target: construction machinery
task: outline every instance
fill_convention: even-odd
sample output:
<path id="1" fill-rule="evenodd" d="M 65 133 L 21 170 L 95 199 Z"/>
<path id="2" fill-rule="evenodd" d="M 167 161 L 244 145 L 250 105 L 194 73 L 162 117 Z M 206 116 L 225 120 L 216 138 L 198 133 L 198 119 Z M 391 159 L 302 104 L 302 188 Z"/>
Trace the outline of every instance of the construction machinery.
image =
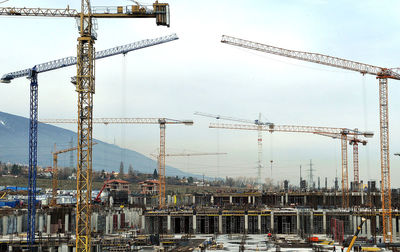
<path id="1" fill-rule="evenodd" d="M 50 206 L 54 206 L 53 207 L 57 206 L 57 201 L 56 201 L 58 185 L 58 155 L 64 153 L 77 150 L 78 147 L 74 147 L 61 150 L 56 150 L 56 144 L 54 144 L 54 151 L 52 152 L 53 158 L 52 177 L 52 196 L 50 204 Z M 94 142 L 93 145 L 98 144 Z"/>
<path id="2" fill-rule="evenodd" d="M 102 187 L 94 200 L 95 203 L 101 203 L 101 199 L 100 198 L 102 193 L 107 185 L 114 182 L 119 181 L 117 180 L 108 178 L 104 183 Z"/>
<path id="3" fill-rule="evenodd" d="M 150 7 L 139 6 L 141 5 L 106 7 L 92 7 L 90 0 L 81 0 L 81 12 L 69 8 L 63 9 L 35 8 L 26 8 L 4 7 L 0 8 L 0 15 L 15 16 L 63 17 L 79 18 L 79 25 L 78 23 L 79 34 L 77 50 L 77 75 L 76 90 L 78 94 L 78 119 L 77 184 L 76 225 L 76 251 L 91 251 L 91 209 L 90 205 L 92 186 L 92 128 L 93 106 L 93 96 L 95 92 L 95 76 L 94 61 L 95 53 L 94 44 L 97 37 L 94 22 L 95 18 L 156 18 L 156 25 L 169 26 L 169 4 L 156 2 Z M 31 102 L 30 129 L 32 129 L 29 135 L 30 141 L 30 153 L 36 153 L 37 143 L 37 111 L 33 111 L 37 104 L 37 76 L 33 70 L 30 78 L 34 78 L 31 87 Z M 32 248 L 35 240 L 35 198 L 36 186 L 31 177 L 29 175 L 28 196 L 28 224 L 27 239 L 29 247 Z M 36 175 L 37 156 L 30 156 L 29 173 L 32 177 Z"/>
<path id="4" fill-rule="evenodd" d="M 158 170 L 160 186 L 159 187 L 159 207 L 164 209 L 165 205 L 165 130 L 167 124 L 176 124 L 193 125 L 193 120 L 178 120 L 166 118 L 93 118 L 91 123 L 98 124 L 106 124 L 104 125 L 113 124 L 160 124 L 160 144 L 159 149 Z M 77 119 L 43 119 L 39 121 L 43 123 L 60 124 L 64 124 L 77 123 Z"/>
<path id="5" fill-rule="evenodd" d="M 348 172 L 347 149 L 347 145 L 348 137 L 357 136 L 363 136 L 369 138 L 373 136 L 373 132 L 362 132 L 357 129 L 352 130 L 345 128 L 324 127 L 308 126 L 286 125 L 279 125 L 271 124 L 267 126 L 261 126 L 262 131 L 267 131 L 271 133 L 276 132 L 287 132 L 304 133 L 308 133 L 322 135 L 327 135 L 334 138 L 339 135 L 341 140 L 342 166 L 342 208 L 349 208 L 349 197 L 348 192 L 349 188 L 348 181 Z M 235 129 L 236 130 L 259 130 L 260 127 L 256 125 L 234 124 L 221 124 L 211 123 L 209 127 L 212 128 Z"/>
<path id="6" fill-rule="evenodd" d="M 381 194 L 383 221 L 383 233 L 385 242 L 392 242 L 391 198 L 390 167 L 389 142 L 389 126 L 388 103 L 388 79 L 400 80 L 400 74 L 397 69 L 393 69 L 375 66 L 358 62 L 316 53 L 291 50 L 241 39 L 229 36 L 223 35 L 221 42 L 231 45 L 272 54 L 304 61 L 311 62 L 328 66 L 349 70 L 358 72 L 363 75 L 368 74 L 376 76 L 379 82 L 379 96 L 380 142 L 381 176 Z"/>
<path id="7" fill-rule="evenodd" d="M 196 112 L 193 114 L 212 118 L 219 119 L 233 121 L 241 122 L 244 123 L 257 125 L 258 129 L 258 137 L 257 141 L 258 145 L 258 155 L 257 176 L 257 181 L 258 185 L 261 185 L 261 180 L 262 160 L 262 131 L 261 126 L 266 125 L 272 125 L 272 123 L 268 122 L 263 122 L 261 118 L 261 113 L 259 113 L 259 118 L 255 120 L 252 120 L 242 119 L 226 116 L 209 114 L 209 113 Z"/>
<path id="8" fill-rule="evenodd" d="M 348 247 L 346 251 L 349 252 L 350 252 L 353 247 L 356 240 L 362 228 L 362 227 L 366 220 L 366 218 L 361 218 L 361 222 L 359 226 L 357 226 L 357 229 Z"/>

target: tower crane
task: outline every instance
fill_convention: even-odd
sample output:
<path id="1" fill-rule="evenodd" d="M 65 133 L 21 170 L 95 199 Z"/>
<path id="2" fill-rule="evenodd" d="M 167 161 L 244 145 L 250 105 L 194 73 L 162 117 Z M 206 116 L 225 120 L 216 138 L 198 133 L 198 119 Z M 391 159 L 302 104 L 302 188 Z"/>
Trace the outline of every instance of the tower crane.
<path id="1" fill-rule="evenodd" d="M 32 231 L 28 229 L 28 231 L 33 233 L 27 237 L 33 241 L 34 225 L 34 220 L 35 210 L 32 202 L 35 202 L 36 196 L 36 184 L 37 151 L 37 125 L 38 103 L 38 74 L 49 71 L 55 70 L 77 64 L 77 57 L 71 56 L 35 65 L 34 67 L 4 74 L 0 80 L 3 83 L 9 83 L 14 79 L 23 77 L 27 77 L 30 81 L 31 90 L 30 95 L 30 108 L 29 149 L 29 175 L 28 177 L 29 181 L 28 186 L 31 200 L 28 204 L 28 221 L 31 220 Z M 96 52 L 95 59 L 100 59 L 121 54 L 126 54 L 132 51 L 160 44 L 172 41 L 178 39 L 177 34 L 171 34 L 171 35 L 150 39 L 143 40 L 128 44 Z M 75 78 L 75 85 L 76 83 L 76 76 Z"/>
<path id="2" fill-rule="evenodd" d="M 369 138 L 373 136 L 373 132 L 362 132 L 356 129 L 353 130 L 345 128 L 324 127 L 308 126 L 286 125 L 278 125 L 272 124 L 265 126 L 261 126 L 261 131 L 267 131 L 271 133 L 276 132 L 284 132 L 307 133 L 323 135 L 332 135 L 337 136 L 339 134 L 342 142 L 341 146 L 342 160 L 342 204 L 343 208 L 347 208 L 349 206 L 348 189 L 348 173 L 347 150 L 347 141 L 348 136 L 363 136 Z M 259 127 L 255 125 L 235 124 L 221 124 L 211 123 L 209 128 L 221 128 L 225 129 L 246 130 L 259 130 Z"/>
<path id="3" fill-rule="evenodd" d="M 221 42 L 236 46 L 295 59 L 324 65 L 344 69 L 358 72 L 363 75 L 368 74 L 376 76 L 379 82 L 379 92 L 380 146 L 381 172 L 381 194 L 383 221 L 383 231 L 384 241 L 392 242 L 392 229 L 391 212 L 392 214 L 391 197 L 390 158 L 389 151 L 389 126 L 388 103 L 388 79 L 400 80 L 400 74 L 394 69 L 383 67 L 375 66 L 358 62 L 316 53 L 291 50 L 277 47 L 241 39 L 229 36 L 223 35 Z"/>
<path id="4" fill-rule="evenodd" d="M 193 114 L 212 118 L 219 119 L 233 121 L 235 121 L 244 123 L 257 125 L 258 129 L 258 137 L 257 141 L 258 145 L 258 155 L 257 176 L 257 182 L 260 186 L 261 184 L 261 180 L 262 160 L 262 131 L 261 126 L 264 125 L 272 125 L 272 123 L 268 122 L 263 122 L 261 119 L 261 113 L 259 113 L 259 118 L 255 120 L 252 120 L 242 119 L 226 116 L 210 114 L 208 113 L 196 112 Z"/>
<path id="5" fill-rule="evenodd" d="M 4 7 L 0 8 L 0 15 L 15 16 L 63 17 L 79 18 L 79 34 L 77 50 L 77 77 L 76 90 L 78 94 L 78 119 L 77 186 L 76 223 L 76 249 L 78 252 L 85 251 L 91 251 L 91 211 L 92 173 L 92 128 L 93 106 L 93 96 L 95 92 L 95 77 L 94 60 L 95 54 L 94 43 L 97 38 L 94 30 L 93 21 L 94 18 L 155 18 L 157 25 L 170 26 L 169 11 L 169 3 L 159 3 L 157 0 L 153 3 L 152 8 L 142 8 L 140 5 L 107 7 L 92 7 L 90 0 L 81 0 L 81 12 L 68 8 L 64 9 L 36 8 L 26 8 Z M 31 175 L 36 173 L 37 156 L 30 157 L 29 162 L 28 211 L 28 225 L 27 238 L 28 246 L 32 249 L 35 239 L 35 199 L 36 185 L 32 183 Z M 37 93 L 37 76 L 33 70 L 30 79 L 31 77 L 31 94 L 30 107 L 31 105 L 30 127 L 33 131 L 29 133 L 30 153 L 36 153 L 37 145 L 37 121 L 38 117 L 37 113 L 34 109 L 37 105 L 38 98 Z"/>
<path id="6" fill-rule="evenodd" d="M 180 120 L 165 118 L 93 118 L 91 123 L 98 124 L 106 124 L 104 125 L 113 124 L 160 124 L 160 144 L 159 149 L 158 170 L 160 186 L 159 187 L 159 207 L 164 209 L 165 203 L 165 166 L 165 132 L 167 124 L 176 124 L 193 125 L 193 120 Z M 77 123 L 77 119 L 44 119 L 39 121 L 43 123 L 58 124 L 64 124 Z"/>
<path id="7" fill-rule="evenodd" d="M 61 150 L 56 150 L 56 144 L 54 144 L 54 152 L 52 152 L 53 158 L 52 177 L 52 196 L 50 204 L 53 207 L 57 205 L 56 198 L 57 194 L 58 182 L 58 155 L 64 153 L 72 151 L 77 150 L 78 146 Z M 93 142 L 93 146 L 94 145 L 98 143 Z"/>
<path id="8" fill-rule="evenodd" d="M 358 191 L 360 189 L 359 174 L 359 168 L 358 149 L 358 145 L 361 144 L 365 146 L 368 142 L 364 139 L 359 139 L 357 135 L 353 135 L 355 136 L 347 137 L 347 142 L 348 140 L 349 144 L 353 146 L 353 172 L 354 180 L 353 180 Z M 336 139 L 340 139 L 342 138 L 340 134 L 318 134 Z"/>

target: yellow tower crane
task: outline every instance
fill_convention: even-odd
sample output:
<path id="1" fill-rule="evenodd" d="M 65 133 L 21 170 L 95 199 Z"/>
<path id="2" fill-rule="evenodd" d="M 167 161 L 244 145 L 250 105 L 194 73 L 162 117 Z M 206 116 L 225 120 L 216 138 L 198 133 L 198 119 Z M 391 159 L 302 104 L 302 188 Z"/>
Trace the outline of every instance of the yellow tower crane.
<path id="1" fill-rule="evenodd" d="M 370 138 L 373 136 L 373 132 L 363 132 L 356 130 L 358 129 L 353 130 L 345 128 L 324 127 L 308 126 L 286 125 L 281 125 L 270 124 L 270 125 L 261 127 L 261 131 L 269 131 L 270 133 L 277 132 L 285 132 L 304 133 L 308 133 L 322 135 L 327 135 L 333 137 L 329 135 L 338 136 L 339 134 L 341 141 L 342 167 L 342 208 L 349 208 L 348 179 L 348 166 L 347 145 L 348 137 L 358 136 L 362 136 Z M 209 127 L 212 128 L 235 129 L 236 130 L 260 130 L 260 127 L 256 125 L 234 124 L 221 124 L 211 123 Z"/>
<path id="2" fill-rule="evenodd" d="M 64 153 L 77 150 L 78 148 L 77 146 L 75 147 L 65 149 L 61 150 L 56 150 L 56 144 L 54 144 L 54 151 L 52 152 L 53 158 L 52 177 L 52 196 L 50 204 L 50 206 L 54 206 L 53 207 L 57 206 L 56 198 L 57 194 L 58 182 L 58 155 Z M 93 145 L 98 144 L 94 142 Z"/>
<path id="3" fill-rule="evenodd" d="M 231 45 L 272 54 L 304 61 L 311 62 L 328 66 L 349 70 L 358 72 L 364 75 L 367 74 L 374 75 L 379 81 L 379 109 L 380 113 L 379 117 L 380 121 L 380 148 L 381 170 L 381 194 L 383 223 L 383 234 L 385 242 L 392 242 L 391 193 L 390 163 L 389 146 L 389 126 L 388 103 L 388 79 L 400 80 L 400 74 L 393 69 L 375 66 L 358 62 L 316 53 L 291 50 L 241 39 L 229 36 L 223 35 L 221 42 Z"/>
<path id="4" fill-rule="evenodd" d="M 193 120 L 178 120 L 166 118 L 93 118 L 91 123 L 98 124 L 106 124 L 104 125 L 113 124 L 160 124 L 160 144 L 159 148 L 158 169 L 160 186 L 159 187 L 159 207 L 164 209 L 165 205 L 165 130 L 167 124 L 176 124 L 193 125 Z M 58 124 L 66 124 L 77 123 L 77 119 L 43 119 L 39 121 L 43 123 Z"/>
<path id="5" fill-rule="evenodd" d="M 93 18 L 155 18 L 157 25 L 169 26 L 169 4 L 165 3 L 160 3 L 156 0 L 151 7 L 144 6 L 137 4 L 131 6 L 97 7 L 91 7 L 91 0 L 81 0 L 81 12 L 69 8 L 63 9 L 35 8 L 26 8 L 4 7 L 0 8 L 0 15 L 19 16 L 62 17 L 71 17 L 80 19 L 79 26 L 79 34 L 77 50 L 77 69 L 76 90 L 78 94 L 78 113 L 77 117 L 78 123 L 77 174 L 77 193 L 76 216 L 76 252 L 91 251 L 91 209 L 92 177 L 92 128 L 93 106 L 93 96 L 95 92 L 95 71 L 94 64 L 95 50 L 94 45 L 96 38 L 96 34 L 93 23 Z M 28 231 L 28 242 L 31 247 L 34 241 L 34 230 Z"/>

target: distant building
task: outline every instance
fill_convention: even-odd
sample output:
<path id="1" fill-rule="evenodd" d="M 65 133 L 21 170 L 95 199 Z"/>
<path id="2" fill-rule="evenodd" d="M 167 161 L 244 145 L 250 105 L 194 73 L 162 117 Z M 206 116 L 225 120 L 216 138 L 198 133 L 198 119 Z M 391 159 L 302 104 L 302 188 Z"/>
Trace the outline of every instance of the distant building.
<path id="1" fill-rule="evenodd" d="M 156 194 L 158 192 L 159 182 L 158 180 L 144 180 L 146 181 L 139 182 L 141 192 L 140 190 L 141 195 L 142 194 Z"/>
<path id="2" fill-rule="evenodd" d="M 129 193 L 130 192 L 129 187 L 129 182 L 127 181 L 116 179 L 112 180 L 107 181 L 107 183 L 104 188 L 105 189 L 110 192 L 115 191 L 125 191 Z"/>

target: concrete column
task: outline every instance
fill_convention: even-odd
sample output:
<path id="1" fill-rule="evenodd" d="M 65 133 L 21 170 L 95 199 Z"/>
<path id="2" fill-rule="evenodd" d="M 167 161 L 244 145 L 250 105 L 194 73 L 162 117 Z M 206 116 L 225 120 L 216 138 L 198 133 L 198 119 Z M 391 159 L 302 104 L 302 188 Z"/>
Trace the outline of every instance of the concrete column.
<path id="1" fill-rule="evenodd" d="M 145 215 L 142 215 L 142 220 L 141 218 L 142 223 L 141 225 L 141 229 L 144 233 L 146 231 L 145 222 Z"/>
<path id="2" fill-rule="evenodd" d="M 20 216 L 17 216 L 17 233 L 22 233 L 22 215 L 18 215 Z"/>
<path id="3" fill-rule="evenodd" d="M 218 223 L 219 232 L 221 235 L 223 231 L 223 227 L 222 214 L 219 214 Z"/>
<path id="4" fill-rule="evenodd" d="M 362 234 L 366 234 L 367 232 L 367 225 L 363 225 L 362 229 L 361 227 Z M 362 220 L 362 217 L 360 217 L 362 216 L 358 217 L 358 224 L 359 226 Z"/>
<path id="5" fill-rule="evenodd" d="M 261 233 L 261 215 L 258 215 L 258 232 Z"/>
<path id="6" fill-rule="evenodd" d="M 229 198 L 229 203 L 232 204 L 232 195 L 230 195 Z"/>
<path id="7" fill-rule="evenodd" d="M 145 196 L 143 199 L 143 203 L 145 207 L 147 204 L 147 200 Z"/>
<path id="8" fill-rule="evenodd" d="M 117 215 L 117 229 L 120 230 L 121 228 L 121 215 L 119 212 Z"/>
<path id="9" fill-rule="evenodd" d="M 170 233 L 171 233 L 171 216 L 169 215 L 167 215 L 167 232 Z"/>
<path id="10" fill-rule="evenodd" d="M 285 205 L 284 198 L 283 194 L 282 196 L 281 194 L 281 200 L 280 205 L 283 206 Z"/>
<path id="11" fill-rule="evenodd" d="M 314 218 L 314 214 L 313 210 L 311 210 L 310 215 L 310 226 L 311 234 L 315 233 L 314 232 L 314 224 L 313 220 Z"/>
<path id="12" fill-rule="evenodd" d="M 364 192 L 361 188 L 361 205 L 364 205 Z"/>
<path id="13" fill-rule="evenodd" d="M 249 232 L 248 231 L 248 215 L 246 211 L 244 218 L 245 222 L 245 233 Z"/>
<path id="14" fill-rule="evenodd" d="M 167 205 L 171 205 L 171 195 L 167 195 Z"/>
<path id="15" fill-rule="evenodd" d="M 253 205 L 257 204 L 256 203 L 256 198 L 257 197 L 253 196 Z"/>
<path id="16" fill-rule="evenodd" d="M 357 216 L 352 215 L 353 223 L 353 232 L 354 234 L 357 230 Z"/>
<path id="17" fill-rule="evenodd" d="M 285 193 L 285 202 L 288 206 L 289 204 L 289 200 L 288 193 Z"/>
<path id="18" fill-rule="evenodd" d="M 43 215 L 39 214 L 41 215 L 38 215 L 38 230 L 39 232 L 43 232 L 43 227 L 44 229 L 43 224 L 44 226 L 43 222 L 44 223 L 43 219 Z"/>
<path id="19" fill-rule="evenodd" d="M 251 204 L 251 198 L 253 197 L 249 196 L 248 197 L 248 204 Z"/>
<path id="20" fill-rule="evenodd" d="M 326 224 L 327 220 L 326 215 L 326 211 L 323 211 L 323 233 L 326 234 L 327 232 L 327 222 Z"/>
<path id="21" fill-rule="evenodd" d="M 307 197 L 308 196 L 304 195 L 304 205 L 307 205 Z"/>
<path id="22" fill-rule="evenodd" d="M 51 216 L 52 215 L 48 214 L 46 220 L 47 218 L 46 227 L 46 232 L 47 234 L 51 234 Z"/>
<path id="23" fill-rule="evenodd" d="M 196 234 L 197 228 L 197 221 L 196 214 L 193 214 L 193 225 L 192 223 L 193 229 L 193 233 Z"/>
<path id="24" fill-rule="evenodd" d="M 380 227 L 380 221 L 379 212 L 376 216 L 376 228 L 379 229 Z"/>
<path id="25" fill-rule="evenodd" d="M 8 227 L 8 216 L 4 216 L 2 217 L 3 225 L 2 223 L 3 231 L 3 235 L 7 235 Z"/>
<path id="26" fill-rule="evenodd" d="M 396 237 L 396 218 L 393 214 L 392 216 L 392 236 L 395 237 Z"/>
<path id="27" fill-rule="evenodd" d="M 214 203 L 214 196 L 212 194 L 210 201 L 213 206 Z"/>
<path id="28" fill-rule="evenodd" d="M 110 224 L 110 220 L 108 219 L 110 219 L 109 215 L 106 215 L 106 227 L 105 234 L 109 234 Z"/>
<path id="29" fill-rule="evenodd" d="M 196 198 L 194 194 L 192 197 L 192 204 L 195 205 L 196 203 Z"/>
<path id="30" fill-rule="evenodd" d="M 62 244 L 64 245 L 61 245 L 62 250 L 60 251 L 64 252 L 68 252 L 68 245 L 66 244 Z"/>
<path id="31" fill-rule="evenodd" d="M 132 211 L 130 208 L 126 213 L 126 215 L 124 215 L 128 217 L 127 220 L 128 220 L 128 224 L 129 228 L 132 227 Z"/>
<path id="32" fill-rule="evenodd" d="M 92 214 L 92 230 L 95 232 L 99 231 L 98 230 L 98 213 L 96 212 Z"/>
<path id="33" fill-rule="evenodd" d="M 69 214 L 65 214 L 65 232 L 68 232 L 69 230 Z M 67 248 L 68 250 L 68 247 Z"/>
<path id="34" fill-rule="evenodd" d="M 113 231 L 114 227 L 114 221 L 113 214 L 110 214 L 109 217 L 109 226 L 110 230 L 109 228 L 110 232 L 108 233 L 112 234 L 114 230 Z"/>
<path id="35" fill-rule="evenodd" d="M 371 239 L 371 221 L 372 220 L 368 219 L 366 221 L 367 235 L 368 240 L 370 237 Z"/>
<path id="36" fill-rule="evenodd" d="M 301 230 L 300 221 L 300 216 L 298 208 L 296 211 L 296 230 L 299 235 L 300 233 L 300 228 Z"/>
<path id="37" fill-rule="evenodd" d="M 272 210 L 270 216 L 270 220 L 271 232 L 275 231 L 274 230 L 274 213 Z"/>
<path id="38" fill-rule="evenodd" d="M 323 205 L 326 205 L 326 196 L 324 192 L 323 197 Z"/>

